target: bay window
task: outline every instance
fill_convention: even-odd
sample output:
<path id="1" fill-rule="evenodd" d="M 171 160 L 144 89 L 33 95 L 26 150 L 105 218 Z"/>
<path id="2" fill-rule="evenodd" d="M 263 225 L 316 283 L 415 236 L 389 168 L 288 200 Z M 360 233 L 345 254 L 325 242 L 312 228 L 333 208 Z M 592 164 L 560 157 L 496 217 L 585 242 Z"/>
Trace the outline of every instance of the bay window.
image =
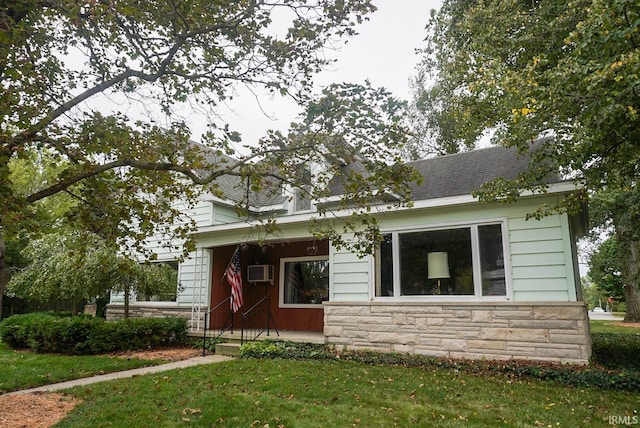
<path id="1" fill-rule="evenodd" d="M 506 282 L 504 264 L 505 249 L 503 237 L 502 223 L 478 224 L 436 229 L 396 232 L 385 234 L 376 254 L 376 297 L 421 296 L 506 296 Z"/>

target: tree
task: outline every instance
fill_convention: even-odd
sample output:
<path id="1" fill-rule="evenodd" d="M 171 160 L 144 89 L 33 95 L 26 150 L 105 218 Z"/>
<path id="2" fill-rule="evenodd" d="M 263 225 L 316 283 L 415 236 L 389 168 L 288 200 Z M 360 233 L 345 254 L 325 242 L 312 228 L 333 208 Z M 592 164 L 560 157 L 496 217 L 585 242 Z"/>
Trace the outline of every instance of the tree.
<path id="1" fill-rule="evenodd" d="M 590 194 L 601 192 L 617 196 L 608 207 L 619 244 L 627 255 L 622 272 L 628 307 L 626 320 L 640 320 L 640 300 L 638 289 L 640 266 L 637 258 L 640 240 L 637 229 L 638 198 L 637 194 L 640 129 L 640 89 L 638 77 L 640 66 L 640 4 L 633 0 L 590 0 L 490 1 L 448 0 L 431 20 L 421 75 L 427 89 L 416 94 L 438 107 L 427 114 L 445 144 L 462 147 L 472 144 L 486 131 L 494 132 L 493 141 L 527 151 L 533 139 L 549 137 L 538 141 L 529 172 L 512 181 L 496 180 L 477 192 L 482 199 L 514 200 L 522 190 L 545 191 L 544 178 L 559 171 L 565 177 L 581 179 L 584 185 L 559 205 L 542 208 L 532 215 L 543 215 L 553 210 L 572 211 L 587 201 Z"/>
<path id="2" fill-rule="evenodd" d="M 378 145 L 404 132 L 396 102 L 384 103 L 389 94 L 369 87 L 342 87 L 335 96 L 325 93 L 322 101 L 310 99 L 313 75 L 329 62 L 321 50 L 356 32 L 353 27 L 375 9 L 368 0 L 186 1 L 91 1 L 23 0 L 0 7 L 0 73 L 4 90 L 0 94 L 0 200 L 0 241 L 27 229 L 38 229 L 33 207 L 40 201 L 65 192 L 78 204 L 65 220 L 79 229 L 91 231 L 127 252 L 142 252 L 144 238 L 158 232 L 170 246 L 175 238 L 185 238 L 194 225 L 175 208 L 175 201 L 192 204 L 203 190 L 221 196 L 215 180 L 225 175 L 240 176 L 255 191 L 276 179 L 314 194 L 326 181 L 309 183 L 299 172 L 299 163 L 323 157 L 346 162 L 358 151 L 373 156 L 362 164 L 367 171 L 345 177 L 363 183 L 346 188 L 361 191 L 357 198 L 347 194 L 345 203 L 357 204 L 388 188 L 402 190 L 401 183 L 410 175 L 393 163 L 392 149 Z M 215 109 L 234 96 L 235 85 L 245 85 L 251 89 L 265 88 L 275 94 L 291 96 L 314 110 L 287 134 L 272 133 L 238 160 L 222 155 L 237 154 L 234 147 L 241 142 L 240 134 L 220 121 Z M 43 185 L 25 194 L 16 191 L 7 166 L 10 160 L 23 157 L 33 149 L 44 151 L 65 167 Z M 174 111 L 188 104 L 208 113 L 209 129 L 200 145 L 190 141 L 191 131 Z M 122 111 L 104 112 L 94 107 L 99 96 L 111 97 L 123 105 Z M 143 119 L 130 118 L 123 111 L 149 112 Z M 373 110 L 354 101 L 378 100 Z M 358 119 L 360 113 L 368 114 L 377 109 L 382 115 Z M 0 273 L 8 269 L 0 251 Z M 364 217 L 367 231 L 376 228 Z M 185 253 L 193 248 L 186 238 Z M 353 101 L 346 98 L 359 92 Z M 367 129 L 374 138 L 365 138 Z"/>
<path id="3" fill-rule="evenodd" d="M 25 299 L 42 303 L 47 303 L 57 300 L 69 300 L 73 302 L 75 313 L 79 309 L 78 305 L 112 291 L 125 292 L 125 317 L 128 317 L 128 309 L 129 297 L 132 292 L 150 295 L 175 292 L 177 281 L 177 272 L 170 267 L 162 264 L 144 264 L 125 256 L 118 254 L 118 249 L 111 246 L 95 234 L 74 232 L 69 234 L 52 233 L 31 241 L 23 253 L 30 263 L 11 277 L 7 288 L 8 292 Z"/>
<path id="4" fill-rule="evenodd" d="M 587 303 L 589 308 L 602 307 L 603 303 L 607 301 L 608 297 L 607 293 L 598 288 L 597 284 L 594 283 L 589 274 L 587 274 L 581 278 L 581 284 L 582 288 L 583 300 Z"/>
<path id="5" fill-rule="evenodd" d="M 75 204 L 68 194 L 59 194 L 33 204 L 29 221 L 32 227 L 23 223 L 23 228 L 15 233 L 8 236 L 0 245 L 0 257 L 3 252 L 7 255 L 3 258 L 8 268 L 0 271 L 0 319 L 2 319 L 3 311 L 3 299 L 7 285 L 13 272 L 26 266 L 28 262 L 22 253 L 31 239 L 41 234 L 51 233 L 64 227 L 62 220 L 72 209 Z M 46 151 L 27 150 L 20 158 L 13 158 L 8 162 L 9 178 L 13 191 L 18 195 L 25 197 L 47 185 L 51 179 L 64 170 L 65 165 L 57 163 Z"/>
<path id="6" fill-rule="evenodd" d="M 610 297 L 617 301 L 624 301 L 624 285 L 621 278 L 622 266 L 617 241 L 614 236 L 606 239 L 591 256 L 589 261 L 590 277 L 592 281 L 600 292 L 604 293 L 606 300 Z"/>

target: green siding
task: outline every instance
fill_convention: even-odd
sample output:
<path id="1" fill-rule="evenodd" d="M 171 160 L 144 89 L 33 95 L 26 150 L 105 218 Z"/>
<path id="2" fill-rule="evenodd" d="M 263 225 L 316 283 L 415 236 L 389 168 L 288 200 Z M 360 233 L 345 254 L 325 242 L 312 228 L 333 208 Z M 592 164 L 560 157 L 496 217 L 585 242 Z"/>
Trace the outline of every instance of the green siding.
<path id="1" fill-rule="evenodd" d="M 569 301 L 569 295 L 567 289 L 562 291 L 518 291 L 514 293 L 514 300 L 521 302 L 565 302 Z"/>
<path id="2" fill-rule="evenodd" d="M 191 253 L 190 258 L 185 259 L 181 264 L 179 275 L 179 282 L 182 287 L 182 291 L 179 294 L 177 303 L 181 305 L 190 305 L 199 298 L 204 305 L 208 304 L 208 294 L 209 286 L 211 281 L 210 276 L 210 268 L 211 262 L 210 255 L 210 251 L 201 249 L 204 260 L 198 260 L 196 265 L 195 253 Z M 202 289 L 199 288 L 201 285 Z"/>
<path id="3" fill-rule="evenodd" d="M 508 269 L 511 273 L 509 299 L 519 302 L 575 301 L 576 297 L 572 264 L 571 244 L 567 217 L 563 215 L 552 215 L 539 220 L 526 218 L 527 213 L 533 212 L 542 202 L 557 202 L 557 197 L 542 197 L 517 204 L 506 205 L 490 204 L 474 204 L 456 207 L 415 209 L 394 213 L 385 213 L 379 217 L 380 226 L 382 231 L 406 230 L 453 226 L 459 224 L 500 220 L 506 220 L 507 237 Z M 370 258 L 358 259 L 356 255 L 343 250 L 337 251 L 332 247 L 330 251 L 330 259 L 332 264 L 331 301 L 367 301 L 372 299 L 374 276 L 368 272 L 374 268 Z"/>
<path id="4" fill-rule="evenodd" d="M 544 253 L 562 253 L 564 250 L 562 241 L 558 239 L 554 240 L 533 241 L 525 242 L 511 242 L 511 254 L 521 254 Z"/>
<path id="5" fill-rule="evenodd" d="M 540 220 L 532 219 L 528 220 L 523 216 L 509 218 L 509 233 L 512 274 L 512 281 L 513 299 L 518 302 L 529 301 L 575 301 L 575 292 L 572 279 L 572 264 L 567 264 L 567 260 L 571 260 L 571 248 L 567 223 L 563 221 L 564 215 L 553 215 Z"/>
<path id="6" fill-rule="evenodd" d="M 566 274 L 566 270 L 565 266 L 561 265 L 555 265 L 553 266 L 546 266 L 543 270 L 538 266 L 516 266 L 512 267 L 512 278 L 514 279 L 547 278 L 557 278 L 562 277 Z"/>
<path id="7" fill-rule="evenodd" d="M 576 301 L 568 218 L 564 215 L 554 215 L 538 220 L 526 220 L 527 213 L 533 212 L 541 203 L 557 203 L 557 197 L 548 196 L 534 198 L 510 205 L 492 204 L 471 204 L 442 208 L 420 208 L 380 214 L 378 218 L 382 232 L 427 229 L 435 227 L 452 227 L 457 225 L 491 221 L 506 221 L 507 253 L 505 259 L 507 271 L 511 273 L 507 298 L 519 302 Z M 371 257 L 360 258 L 355 254 L 345 250 L 337 250 L 331 245 L 329 255 L 331 268 L 330 279 L 330 300 L 335 302 L 368 301 L 373 299 L 374 267 Z M 203 233 L 196 238 L 200 247 L 227 245 L 263 238 L 259 230 L 252 231 L 238 223 L 238 219 L 230 208 L 219 205 L 211 205 L 213 223 L 229 221 L 235 223 L 230 229 L 214 228 L 211 232 Z M 274 240 L 309 238 L 306 222 L 285 223 L 280 223 L 278 233 Z M 187 302 L 195 291 L 190 288 L 181 293 L 181 302 Z M 184 271 L 184 280 L 189 283 L 189 270 Z"/>
<path id="8" fill-rule="evenodd" d="M 513 266 L 537 266 L 544 267 L 556 265 L 564 265 L 564 253 L 560 252 L 548 253 L 542 253 L 533 252 L 526 254 L 512 254 L 511 262 Z"/>
<path id="9" fill-rule="evenodd" d="M 511 233 L 510 240 L 515 243 L 519 242 L 523 242 L 529 245 L 533 242 L 561 239 L 561 235 L 557 234 L 560 226 L 552 228 L 548 227 L 535 227 L 540 226 L 534 223 L 530 223 L 531 229 L 511 229 L 510 226 Z"/>
<path id="10" fill-rule="evenodd" d="M 514 279 L 514 283 L 518 292 L 522 292 L 551 291 L 567 291 L 563 283 L 557 280 L 557 278 L 530 278 L 526 279 Z"/>
<path id="11" fill-rule="evenodd" d="M 331 245 L 330 250 L 331 275 L 330 284 L 330 301 L 357 301 L 368 300 L 370 292 L 370 280 L 371 276 L 369 272 L 371 263 L 369 257 L 363 258 L 359 258 L 356 254 L 343 250 L 337 250 Z"/>

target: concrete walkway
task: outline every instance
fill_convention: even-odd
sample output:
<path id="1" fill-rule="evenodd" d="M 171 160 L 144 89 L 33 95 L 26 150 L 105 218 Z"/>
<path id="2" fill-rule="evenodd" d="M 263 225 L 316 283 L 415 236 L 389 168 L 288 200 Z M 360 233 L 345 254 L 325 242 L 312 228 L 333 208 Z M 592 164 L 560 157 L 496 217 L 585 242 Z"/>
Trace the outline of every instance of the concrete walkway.
<path id="1" fill-rule="evenodd" d="M 170 370 L 220 362 L 231 360 L 231 357 L 218 355 L 209 355 L 207 356 L 201 356 L 179 361 L 153 366 L 116 372 L 112 373 L 85 378 L 82 378 L 54 384 L 51 384 L 25 390 L 16 391 L 0 395 L 5 396 L 31 393 L 42 392 L 51 392 L 71 388 L 76 386 L 80 386 L 118 379 L 129 378 L 149 374 L 158 373 Z"/>
<path id="2" fill-rule="evenodd" d="M 624 317 L 612 314 L 613 313 L 605 312 L 597 312 L 589 311 L 588 313 L 589 319 L 594 320 L 601 320 L 620 321 L 624 319 Z"/>

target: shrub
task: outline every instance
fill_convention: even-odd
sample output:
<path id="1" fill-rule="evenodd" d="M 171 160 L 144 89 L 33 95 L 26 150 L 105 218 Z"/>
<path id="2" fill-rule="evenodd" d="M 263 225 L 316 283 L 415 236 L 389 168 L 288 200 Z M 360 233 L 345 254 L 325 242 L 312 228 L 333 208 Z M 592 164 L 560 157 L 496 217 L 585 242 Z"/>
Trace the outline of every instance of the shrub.
<path id="1" fill-rule="evenodd" d="M 245 358 L 268 358 L 273 359 L 277 358 L 286 359 L 335 359 L 335 354 L 326 346 L 321 344 L 305 343 L 295 343 L 290 341 L 274 340 L 266 340 L 262 341 L 255 341 L 246 343 L 240 349 L 239 356 Z"/>
<path id="2" fill-rule="evenodd" d="M 27 348 L 37 352 L 46 352 L 76 354 L 92 354 L 128 350 L 172 346 L 185 343 L 187 335 L 187 321 L 181 318 L 160 318 L 128 319 L 115 322 L 108 322 L 103 319 L 83 316 L 71 317 L 40 313 L 40 314 L 15 315 L 0 322 L 0 339 L 13 348 Z"/>
<path id="3" fill-rule="evenodd" d="M 611 369 L 623 369 L 640 370 L 640 358 L 637 357 L 640 355 L 640 334 L 592 333 L 592 362 L 597 365 Z"/>
<path id="4" fill-rule="evenodd" d="M 15 315 L 5 319 L 0 324 L 0 339 L 13 348 L 38 348 L 38 344 L 43 341 L 42 334 L 48 324 L 52 322 L 55 317 L 54 315 L 42 313 L 32 313 L 23 315 Z"/>
<path id="5" fill-rule="evenodd" d="M 181 318 L 131 318 L 115 322 L 105 322 L 100 330 L 96 331 L 92 340 L 93 348 L 101 347 L 103 352 L 110 352 L 122 350 L 122 343 L 130 344 L 128 349 L 139 349 L 163 347 L 186 343 L 187 337 L 187 321 Z"/>

